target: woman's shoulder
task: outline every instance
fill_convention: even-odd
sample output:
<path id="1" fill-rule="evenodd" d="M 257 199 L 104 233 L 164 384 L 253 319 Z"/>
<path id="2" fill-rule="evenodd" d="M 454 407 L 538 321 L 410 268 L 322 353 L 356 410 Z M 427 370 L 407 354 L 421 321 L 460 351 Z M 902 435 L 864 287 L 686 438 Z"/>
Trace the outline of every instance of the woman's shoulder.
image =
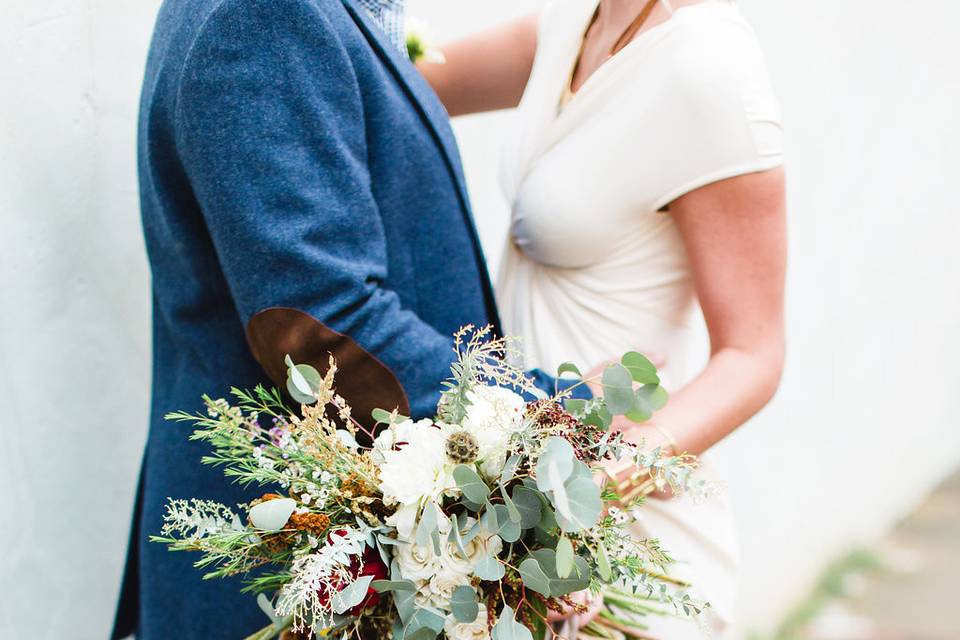
<path id="1" fill-rule="evenodd" d="M 665 42 L 669 53 L 666 61 L 674 78 L 680 83 L 691 83 L 696 86 L 719 84 L 734 86 L 741 80 L 766 79 L 768 75 L 766 60 L 755 32 L 733 3 L 709 1 L 701 5 L 692 5 L 680 10 L 674 18 L 678 23 Z"/>
<path id="2" fill-rule="evenodd" d="M 742 108 L 771 120 L 779 120 L 779 105 L 772 86 L 766 60 L 755 32 L 734 6 L 724 6 L 728 3 L 711 3 L 713 6 L 694 6 L 684 14 L 679 14 L 673 18 L 680 21 L 664 41 L 665 46 L 659 59 L 667 97 L 692 105 L 712 105 L 718 108 L 725 104 L 731 108 L 730 113 L 739 113 Z"/>

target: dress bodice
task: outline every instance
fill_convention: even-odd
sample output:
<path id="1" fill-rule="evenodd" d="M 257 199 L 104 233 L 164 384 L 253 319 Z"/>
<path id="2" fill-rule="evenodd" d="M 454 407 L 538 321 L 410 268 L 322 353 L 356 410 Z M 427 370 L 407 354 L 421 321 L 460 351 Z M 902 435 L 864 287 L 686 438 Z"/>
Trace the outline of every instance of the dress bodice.
<path id="1" fill-rule="evenodd" d="M 556 0 L 542 14 L 536 59 L 503 160 L 502 182 L 512 206 L 510 235 L 498 283 L 498 299 L 507 332 L 524 336 L 526 365 L 551 370 L 567 359 L 589 367 L 633 348 L 667 356 L 666 379 L 676 385 L 685 381 L 684 363 L 695 299 L 688 258 L 672 217 L 660 210 L 685 193 L 718 180 L 778 166 L 783 161 L 779 112 L 756 39 L 734 4 L 719 0 L 681 7 L 667 21 L 644 32 L 598 69 L 560 110 L 559 105 L 585 29 L 595 9 L 596 1 Z"/>

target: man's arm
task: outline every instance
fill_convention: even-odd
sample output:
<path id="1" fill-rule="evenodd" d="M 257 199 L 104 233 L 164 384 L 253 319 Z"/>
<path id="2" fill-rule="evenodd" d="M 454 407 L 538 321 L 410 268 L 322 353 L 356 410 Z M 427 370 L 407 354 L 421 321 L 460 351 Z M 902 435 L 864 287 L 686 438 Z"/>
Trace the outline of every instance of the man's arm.
<path id="1" fill-rule="evenodd" d="M 226 0 L 206 22 L 187 56 L 176 112 L 177 148 L 205 219 L 239 314 L 245 324 L 266 308 L 283 307 L 304 311 L 334 335 L 344 334 L 375 362 L 382 362 L 404 386 L 413 415 L 433 415 L 441 381 L 449 374 L 452 341 L 402 307 L 397 293 L 383 286 L 387 273 L 386 242 L 368 171 L 363 106 L 350 61 L 326 17 L 310 4 L 293 0 L 251 1 Z M 274 338 L 283 338 L 283 327 L 272 326 Z M 260 361 L 268 369 L 277 363 Z"/>

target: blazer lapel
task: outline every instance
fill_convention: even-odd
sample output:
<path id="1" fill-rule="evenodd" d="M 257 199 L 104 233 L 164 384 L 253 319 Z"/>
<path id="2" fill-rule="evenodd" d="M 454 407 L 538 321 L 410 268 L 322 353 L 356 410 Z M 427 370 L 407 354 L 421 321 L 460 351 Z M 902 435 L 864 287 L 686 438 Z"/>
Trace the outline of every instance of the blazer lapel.
<path id="1" fill-rule="evenodd" d="M 439 99 L 424 78 L 375 23 L 368 13 L 353 0 L 341 0 L 345 7 L 387 68 L 391 71 L 427 124 L 443 154 L 446 166 L 456 186 L 464 215 L 481 273 L 491 321 L 499 334 L 501 326 L 491 282 L 487 270 L 485 259 L 471 211 L 470 203 L 457 144 L 449 122 L 449 116 Z"/>
<path id="2" fill-rule="evenodd" d="M 364 9 L 356 4 L 355 0 L 341 0 L 372 46 L 406 91 L 408 95 L 430 128 L 444 155 L 446 163 L 457 185 L 465 210 L 469 211 L 469 202 L 457 145 L 452 131 L 449 125 L 449 116 L 430 86 L 422 76 L 387 37 Z"/>

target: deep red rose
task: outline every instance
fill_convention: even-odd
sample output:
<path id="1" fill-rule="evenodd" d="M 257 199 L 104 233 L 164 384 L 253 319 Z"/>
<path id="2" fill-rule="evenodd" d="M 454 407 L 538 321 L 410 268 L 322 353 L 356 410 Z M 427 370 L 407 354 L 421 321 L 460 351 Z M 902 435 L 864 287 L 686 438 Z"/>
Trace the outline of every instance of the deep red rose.
<path id="1" fill-rule="evenodd" d="M 351 577 L 350 582 L 336 585 L 337 590 L 343 589 L 358 578 L 365 576 L 373 576 L 373 581 L 387 579 L 387 568 L 376 548 L 367 547 L 362 554 L 363 569 L 360 568 L 361 559 L 354 556 L 348 571 Z M 380 594 L 370 586 L 364 599 L 357 605 L 348 611 L 346 615 L 355 616 L 365 609 L 379 604 Z M 325 589 L 321 589 L 318 593 L 320 603 L 324 605 L 328 604 L 330 596 Z M 330 535 L 336 535 L 342 537 L 346 535 L 346 530 L 334 530 Z"/>

